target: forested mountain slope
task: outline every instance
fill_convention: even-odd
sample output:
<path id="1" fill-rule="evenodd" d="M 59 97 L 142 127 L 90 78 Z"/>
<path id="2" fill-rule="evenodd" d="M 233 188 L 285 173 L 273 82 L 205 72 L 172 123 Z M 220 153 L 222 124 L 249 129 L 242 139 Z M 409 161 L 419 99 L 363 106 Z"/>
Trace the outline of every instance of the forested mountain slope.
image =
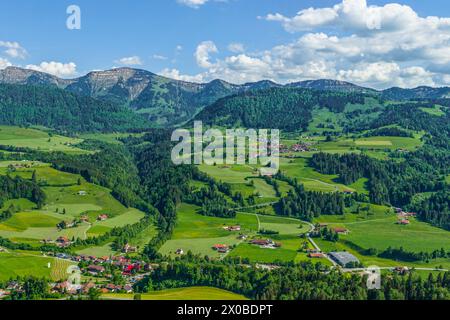
<path id="1" fill-rule="evenodd" d="M 81 96 L 59 89 L 55 88 L 39 86 L 19 85 L 8 85 L 2 84 L 0 87 L 0 123 L 4 125 L 39 125 L 63 131 L 72 132 L 107 132 L 137 130 L 147 128 L 148 124 L 146 120 L 124 107 L 110 102 L 100 101 L 89 97 Z"/>

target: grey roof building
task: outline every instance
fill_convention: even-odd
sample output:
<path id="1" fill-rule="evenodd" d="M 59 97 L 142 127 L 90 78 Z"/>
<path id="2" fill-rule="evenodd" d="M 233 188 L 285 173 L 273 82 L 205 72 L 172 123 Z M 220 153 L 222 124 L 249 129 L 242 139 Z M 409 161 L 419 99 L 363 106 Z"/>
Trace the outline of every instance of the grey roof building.
<path id="1" fill-rule="evenodd" d="M 347 252 L 330 252 L 328 255 L 336 262 L 340 265 L 344 267 L 349 263 L 353 262 L 355 263 L 359 263 L 359 260 L 353 255 Z"/>

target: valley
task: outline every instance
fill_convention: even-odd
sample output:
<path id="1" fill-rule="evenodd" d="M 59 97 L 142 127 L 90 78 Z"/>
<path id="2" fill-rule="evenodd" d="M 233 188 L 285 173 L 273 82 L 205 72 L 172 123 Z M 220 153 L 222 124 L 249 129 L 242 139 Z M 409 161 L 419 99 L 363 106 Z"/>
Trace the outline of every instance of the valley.
<path id="1" fill-rule="evenodd" d="M 270 273 L 275 282 L 289 276 L 297 279 L 295 287 L 306 295 L 305 279 L 312 275 L 323 280 L 336 296 L 343 294 L 334 284 L 338 281 L 358 281 L 354 274 L 374 264 L 399 282 L 392 283 L 405 295 L 407 289 L 403 285 L 410 276 L 418 283 L 430 275 L 442 279 L 450 268 L 450 251 L 448 209 L 448 133 L 449 102 L 444 99 L 429 101 L 386 101 L 380 92 L 360 90 L 341 83 L 326 83 L 340 86 L 340 90 L 302 88 L 313 83 L 282 87 L 270 85 L 259 90 L 232 86 L 222 82 L 188 89 L 202 96 L 208 86 L 224 86 L 219 97 L 208 96 L 195 116 L 190 109 L 176 119 L 155 119 L 156 125 L 115 104 L 120 97 L 91 92 L 95 98 L 78 96 L 76 82 L 63 85 L 57 81 L 49 92 L 53 96 L 79 102 L 63 104 L 68 108 L 78 105 L 84 110 L 103 108 L 98 117 L 86 117 L 87 123 L 49 122 L 35 116 L 31 122 L 17 113 L 13 121 L 0 120 L 0 284 L 10 285 L 13 278 L 43 277 L 51 288 L 53 298 L 99 293 L 102 299 L 133 300 L 138 293 L 143 300 L 188 298 L 241 299 L 283 298 L 283 288 L 268 292 L 260 274 Z M 186 120 L 185 128 L 190 129 L 193 120 L 203 122 L 205 127 L 281 128 L 279 173 L 263 176 L 260 164 L 174 165 L 171 160 L 171 125 L 181 119 Z M 74 292 L 66 283 L 68 266 L 79 266 L 83 283 Z M 3 88 L 10 108 L 18 93 L 27 94 L 31 88 L 16 83 Z M 158 92 L 166 94 L 174 82 L 158 79 Z M 334 256 L 335 251 L 353 260 L 343 262 Z M 34 108 L 55 112 L 56 105 L 49 105 Z M 137 103 L 146 89 L 126 103 Z M 359 296 L 367 298 L 367 290 L 361 286 Z M 116 70 L 113 77 L 123 77 L 124 70 Z M 37 99 L 34 92 L 25 103 Z M 293 290 L 288 298 L 298 298 Z M 38 94 L 46 91 L 45 87 L 39 87 Z"/>

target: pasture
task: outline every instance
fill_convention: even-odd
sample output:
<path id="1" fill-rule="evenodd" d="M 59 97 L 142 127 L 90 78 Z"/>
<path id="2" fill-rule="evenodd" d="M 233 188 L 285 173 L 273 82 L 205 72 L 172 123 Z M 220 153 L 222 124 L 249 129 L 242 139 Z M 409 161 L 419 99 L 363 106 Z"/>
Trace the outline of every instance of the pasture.
<path id="1" fill-rule="evenodd" d="M 299 235 L 307 232 L 310 228 L 298 220 L 276 216 L 268 216 L 239 212 L 235 218 L 229 219 L 202 216 L 198 213 L 199 207 L 183 203 L 178 209 L 178 219 L 172 238 L 161 247 L 160 253 L 174 257 L 176 250 L 182 249 L 185 253 L 189 251 L 195 254 L 206 255 L 216 258 L 225 256 L 213 250 L 212 246 L 216 244 L 225 244 L 233 248 L 228 256 L 246 258 L 254 262 L 274 262 L 278 260 L 283 261 L 298 261 L 306 259 L 306 256 L 301 257 L 298 252 L 302 244 L 302 240 Z M 274 249 L 263 248 L 247 243 L 251 238 L 269 238 L 282 243 L 282 247 Z M 231 232 L 224 229 L 224 226 L 241 225 L 241 232 Z M 257 232 L 263 229 L 279 232 L 275 235 L 262 235 Z M 238 238 L 239 234 L 245 234 L 248 238 L 244 240 Z"/>
<path id="2" fill-rule="evenodd" d="M 327 223 L 330 228 L 337 227 L 343 227 L 349 230 L 349 235 L 340 235 L 340 240 L 336 243 L 329 242 L 319 239 L 315 240 L 323 251 L 327 252 L 338 250 L 344 250 L 352 252 L 360 258 L 366 265 L 373 264 L 384 266 L 393 266 L 398 265 L 398 262 L 373 256 L 365 256 L 361 254 L 362 250 L 373 248 L 381 252 L 387 249 L 388 247 L 397 248 L 403 247 L 405 250 L 415 252 L 430 252 L 441 249 L 450 250 L 450 238 L 447 231 L 433 226 L 427 223 L 419 221 L 415 219 L 410 219 L 410 225 L 401 225 L 397 224 L 398 218 L 389 208 L 381 206 L 371 205 L 369 211 L 363 211 L 359 214 L 348 213 L 342 216 L 327 216 L 323 215 L 314 221 L 318 223 Z M 450 259 L 439 259 L 434 260 L 429 263 L 423 262 L 408 263 L 408 265 L 426 267 L 441 265 L 450 266 Z"/>
<path id="3" fill-rule="evenodd" d="M 49 133 L 38 129 L 9 126 L 0 126 L 0 145 L 17 147 L 22 148 L 28 148 L 43 151 L 58 151 L 70 153 L 86 153 L 87 151 L 81 149 L 73 146 L 83 141 L 81 139 L 71 138 Z"/>
<path id="4" fill-rule="evenodd" d="M 14 278 L 18 276 L 29 276 L 44 277 L 56 281 L 65 278 L 67 269 L 72 263 L 70 262 L 49 257 L 39 256 L 38 254 L 22 252 L 6 252 L 0 253 L 0 281 L 6 281 L 11 278 Z M 50 268 L 48 268 L 48 263 L 50 263 Z"/>
<path id="5" fill-rule="evenodd" d="M 37 245 L 42 239 L 49 239 L 54 240 L 60 236 L 66 236 L 70 239 L 75 238 L 85 239 L 86 237 L 102 235 L 115 227 L 120 227 L 138 222 L 145 214 L 137 209 L 129 209 L 125 207 L 112 196 L 110 190 L 87 182 L 78 175 L 62 172 L 51 168 L 47 164 L 20 162 L 21 166 L 16 168 L 10 175 L 19 175 L 29 180 L 35 170 L 37 179 L 42 185 L 47 197 L 45 206 L 37 211 L 34 204 L 23 199 L 8 201 L 5 206 L 14 203 L 19 210 L 13 217 L 0 223 L 0 236 L 19 242 L 24 242 Z M 58 230 L 56 225 L 63 221 L 72 221 L 82 215 L 88 216 L 90 223 L 82 223 L 76 227 L 62 230 Z M 6 174 L 10 162 L 0 162 L 0 174 Z M 99 214 L 107 214 L 109 219 L 101 222 L 96 220 Z"/>
<path id="6" fill-rule="evenodd" d="M 188 287 L 186 288 L 180 288 L 149 292 L 150 293 L 141 294 L 141 300 L 216 300 L 220 301 L 227 300 L 248 300 L 244 296 L 220 289 L 209 287 Z M 133 300 L 134 296 L 133 294 L 104 294 L 101 299 L 110 300 Z"/>

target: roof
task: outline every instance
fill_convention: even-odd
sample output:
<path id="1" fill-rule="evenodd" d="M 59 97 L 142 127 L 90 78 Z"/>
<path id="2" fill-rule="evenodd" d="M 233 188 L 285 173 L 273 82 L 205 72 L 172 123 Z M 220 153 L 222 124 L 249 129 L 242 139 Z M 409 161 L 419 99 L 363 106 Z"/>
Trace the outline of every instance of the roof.
<path id="1" fill-rule="evenodd" d="M 337 227 L 333 228 L 333 232 L 334 231 L 338 233 L 348 232 L 348 229 L 344 228 Z"/>
<path id="2" fill-rule="evenodd" d="M 91 265 L 87 268 L 90 270 L 100 271 L 104 271 L 106 269 L 102 266 L 95 265 Z"/>
<path id="3" fill-rule="evenodd" d="M 347 252 L 330 252 L 329 255 L 333 260 L 340 264 L 340 265 L 345 267 L 347 264 L 352 262 L 359 263 L 359 260 L 353 255 Z"/>
<path id="4" fill-rule="evenodd" d="M 222 244 L 218 244 L 214 245 L 214 248 L 228 248 L 228 245 Z"/>

